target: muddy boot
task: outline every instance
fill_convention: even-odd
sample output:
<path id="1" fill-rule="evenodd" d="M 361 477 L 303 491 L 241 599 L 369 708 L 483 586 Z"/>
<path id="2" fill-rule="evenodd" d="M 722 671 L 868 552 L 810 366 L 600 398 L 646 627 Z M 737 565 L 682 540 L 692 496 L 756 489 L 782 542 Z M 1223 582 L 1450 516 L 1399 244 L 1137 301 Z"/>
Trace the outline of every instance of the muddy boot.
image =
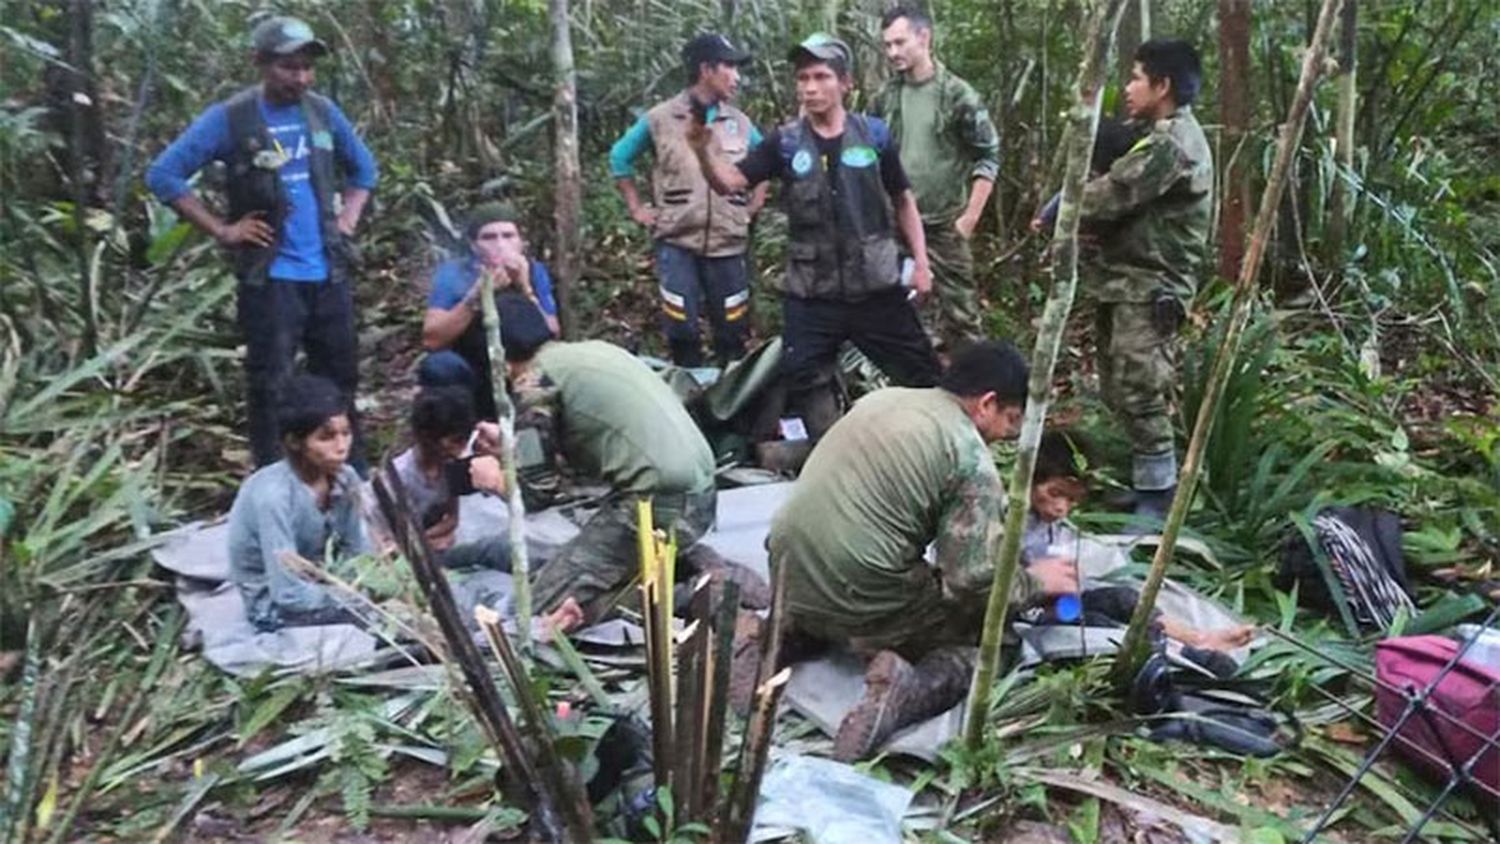
<path id="1" fill-rule="evenodd" d="M 703 574 L 710 574 L 715 592 L 714 603 L 718 603 L 718 593 L 722 588 L 721 584 L 726 581 L 735 583 L 739 589 L 739 605 L 745 609 L 756 610 L 768 608 L 771 600 L 770 587 L 756 572 L 744 566 L 731 562 L 705 543 L 700 542 L 687 550 L 683 555 L 684 562 L 696 573 L 694 579 Z"/>
<path id="2" fill-rule="evenodd" d="M 961 701 L 967 689 L 971 667 L 960 649 L 941 648 L 930 653 L 914 666 L 893 651 L 881 651 L 871 662 L 865 674 L 866 687 L 864 697 L 843 719 L 834 740 L 834 758 L 841 761 L 852 762 L 869 756 L 901 729 L 943 713 Z"/>
<path id="3" fill-rule="evenodd" d="M 729 685 L 729 703 L 733 711 L 742 717 L 747 716 L 753 699 L 761 655 L 761 641 L 768 627 L 768 621 L 756 613 L 741 610 L 737 616 L 732 646 Z"/>

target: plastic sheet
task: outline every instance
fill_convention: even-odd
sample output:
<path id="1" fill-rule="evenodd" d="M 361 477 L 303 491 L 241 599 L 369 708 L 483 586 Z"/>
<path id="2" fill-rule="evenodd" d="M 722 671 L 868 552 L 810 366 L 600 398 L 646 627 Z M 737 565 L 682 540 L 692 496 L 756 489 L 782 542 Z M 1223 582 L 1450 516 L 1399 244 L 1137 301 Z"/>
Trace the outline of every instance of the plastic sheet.
<path id="1" fill-rule="evenodd" d="M 791 755 L 777 758 L 763 781 L 750 841 L 769 841 L 799 833 L 814 844 L 898 844 L 902 841 L 902 819 L 914 796 L 910 790 L 863 775 L 849 765 L 814 757 Z"/>

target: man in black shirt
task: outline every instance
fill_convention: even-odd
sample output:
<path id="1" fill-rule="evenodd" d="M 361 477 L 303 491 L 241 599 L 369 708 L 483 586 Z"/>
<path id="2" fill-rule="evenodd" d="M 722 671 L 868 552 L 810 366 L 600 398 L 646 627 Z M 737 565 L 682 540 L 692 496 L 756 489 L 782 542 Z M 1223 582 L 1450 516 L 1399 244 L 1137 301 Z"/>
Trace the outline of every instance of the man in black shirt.
<path id="1" fill-rule="evenodd" d="M 789 403 L 800 412 L 811 437 L 816 440 L 838 416 L 832 381 L 838 347 L 849 339 L 896 383 L 906 386 L 934 386 L 941 368 L 914 308 L 931 293 L 932 284 L 923 232 L 916 202 L 888 127 L 878 118 L 846 112 L 843 99 L 851 87 L 852 53 L 843 41 L 818 32 L 791 50 L 802 117 L 773 130 L 737 164 L 732 164 L 715 149 L 711 136 L 699 122 L 688 134 L 709 183 L 720 193 L 735 193 L 774 178 L 782 180 L 782 198 L 789 220 L 788 260 L 783 302 L 783 375 L 787 382 Z M 908 288 L 903 278 L 897 232 L 912 258 Z"/>

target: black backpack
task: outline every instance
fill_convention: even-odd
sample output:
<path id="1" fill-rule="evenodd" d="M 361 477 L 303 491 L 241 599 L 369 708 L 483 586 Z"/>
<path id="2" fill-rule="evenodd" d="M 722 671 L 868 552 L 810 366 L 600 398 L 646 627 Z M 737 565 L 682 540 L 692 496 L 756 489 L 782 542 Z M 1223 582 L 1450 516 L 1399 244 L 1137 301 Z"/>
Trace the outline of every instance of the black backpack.
<path id="1" fill-rule="evenodd" d="M 1301 605 L 1343 617 L 1352 634 L 1357 633 L 1357 628 L 1388 630 L 1403 609 L 1409 617 L 1415 614 L 1401 549 L 1401 528 L 1399 518 L 1392 512 L 1372 508 L 1336 507 L 1320 511 L 1309 524 L 1295 527 L 1283 542 L 1280 566 L 1275 579 L 1276 588 L 1289 592 L 1296 587 Z"/>

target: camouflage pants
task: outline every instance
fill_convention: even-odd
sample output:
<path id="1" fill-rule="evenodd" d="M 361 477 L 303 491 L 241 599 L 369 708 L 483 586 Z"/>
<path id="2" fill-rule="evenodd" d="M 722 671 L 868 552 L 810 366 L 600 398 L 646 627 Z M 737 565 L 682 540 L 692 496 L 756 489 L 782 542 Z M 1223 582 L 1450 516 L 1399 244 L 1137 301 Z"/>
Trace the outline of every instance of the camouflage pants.
<path id="1" fill-rule="evenodd" d="M 1134 460 L 1132 481 L 1135 488 L 1143 490 L 1165 490 L 1176 482 L 1176 469 L 1173 428 L 1169 412 L 1175 383 L 1176 330 L 1159 324 L 1153 303 L 1103 302 L 1098 305 L 1095 328 L 1096 362 L 1103 399 L 1122 425 L 1131 444 Z"/>
<path id="2" fill-rule="evenodd" d="M 560 549 L 533 577 L 533 603 L 537 612 L 551 612 L 570 596 L 575 598 L 584 610 L 587 624 L 595 622 L 605 613 L 617 592 L 639 573 L 637 496 L 629 494 L 612 496 L 583 526 L 580 533 Z M 711 489 L 704 492 L 656 494 L 652 497 L 655 525 L 676 533 L 680 555 L 699 540 L 713 524 L 716 511 L 716 491 Z"/>
<path id="3" fill-rule="evenodd" d="M 796 635 L 822 642 L 847 645 L 857 653 L 871 655 L 882 650 L 893 650 L 913 664 L 932 651 L 953 646 L 972 646 L 979 642 L 986 605 L 983 596 L 967 602 L 945 597 L 935 576 L 911 590 L 910 599 L 900 612 L 887 615 L 853 618 L 836 616 L 799 607 L 793 598 L 789 608 L 791 629 Z"/>
<path id="4" fill-rule="evenodd" d="M 927 249 L 934 285 L 933 302 L 921 311 L 924 326 L 940 348 L 950 353 L 958 342 L 984 339 L 981 312 L 970 243 L 956 232 L 951 221 L 924 225 Z"/>

